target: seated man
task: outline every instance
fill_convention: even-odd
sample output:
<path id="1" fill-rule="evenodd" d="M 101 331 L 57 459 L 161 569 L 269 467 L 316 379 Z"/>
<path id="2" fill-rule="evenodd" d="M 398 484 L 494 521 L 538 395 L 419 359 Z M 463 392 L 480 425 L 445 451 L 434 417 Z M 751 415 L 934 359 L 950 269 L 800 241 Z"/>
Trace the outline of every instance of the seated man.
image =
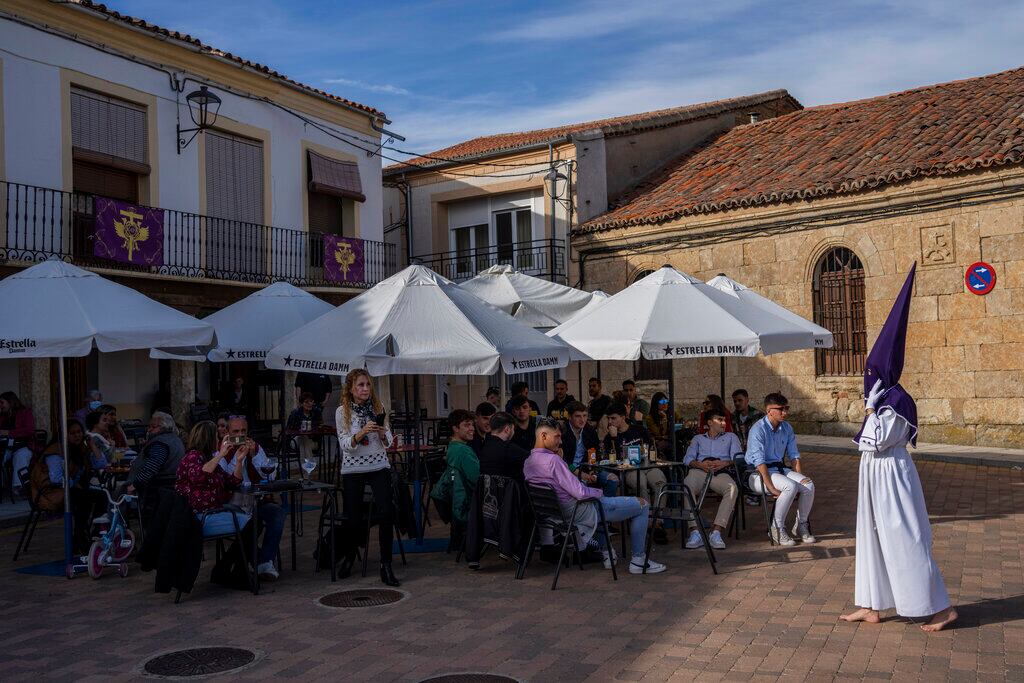
<path id="1" fill-rule="evenodd" d="M 524 471 L 527 482 L 537 485 L 547 485 L 553 487 L 565 514 L 570 515 L 577 500 L 596 500 L 601 505 L 607 522 L 628 521 L 632 554 L 629 570 L 631 574 L 642 574 L 645 568 L 648 574 L 663 572 L 667 566 L 647 558 L 645 545 L 648 522 L 649 503 L 642 498 L 624 497 L 605 497 L 600 489 L 587 487 L 570 472 L 564 461 L 557 453 L 560 449 L 562 434 L 558 421 L 551 418 L 541 418 L 536 429 L 536 444 L 525 464 Z M 583 537 L 577 540 L 579 551 L 589 544 L 595 545 L 601 550 L 605 568 L 610 569 L 616 558 L 608 553 L 596 509 L 591 505 L 582 505 L 577 511 L 576 523 Z"/>
<path id="2" fill-rule="evenodd" d="M 521 483 L 524 481 L 523 466 L 530 453 L 511 441 L 515 428 L 515 418 L 508 413 L 501 411 L 491 416 L 489 422 L 489 431 L 485 438 L 483 447 L 479 455 L 479 474 L 484 475 L 492 475 L 509 477 L 515 479 Z"/>
<path id="3" fill-rule="evenodd" d="M 711 476 L 710 489 L 723 496 L 716 514 L 709 541 L 713 548 L 724 549 L 725 545 L 721 534 L 727 528 L 736 503 L 738 488 L 733 476 L 723 471 L 732 465 L 735 457 L 743 454 L 736 434 L 725 431 L 725 415 L 721 410 L 711 409 L 708 416 L 708 433 L 696 435 L 691 441 L 683 461 L 690 468 L 684 481 L 697 501 L 708 477 Z M 690 534 L 685 544 L 687 548 L 699 548 L 703 544 L 694 520 L 688 523 Z"/>
<path id="4" fill-rule="evenodd" d="M 300 395 L 299 406 L 289 414 L 286 424 L 287 432 L 298 433 L 309 433 L 319 430 L 323 422 L 322 409 L 316 405 L 315 396 L 310 392 L 304 392 Z M 294 438 L 302 460 L 313 456 L 314 442 L 309 436 L 301 435 Z"/>
<path id="5" fill-rule="evenodd" d="M 506 412 L 512 412 L 512 402 L 517 398 L 521 396 L 526 398 L 530 406 L 530 414 L 533 418 L 539 416 L 539 406 L 531 399 L 529 399 L 529 385 L 525 382 L 520 381 L 512 384 L 510 388 L 510 398 L 506 404 Z"/>
<path id="6" fill-rule="evenodd" d="M 158 495 L 149 495 L 159 489 L 173 490 L 176 480 L 177 469 L 185 453 L 185 446 L 176 432 L 176 425 L 172 416 L 166 413 L 157 411 L 151 417 L 147 432 L 148 438 L 137 457 L 132 464 L 127 481 L 129 493 L 139 493 L 140 502 L 145 504 L 143 514 L 147 519 L 159 501 Z"/>
<path id="7" fill-rule="evenodd" d="M 258 470 L 268 459 L 266 453 L 255 441 L 248 437 L 248 425 L 246 417 L 234 415 L 228 418 L 228 436 L 221 444 L 219 453 L 223 455 L 219 465 L 228 474 L 235 472 L 235 455 L 240 454 L 246 457 L 241 477 L 244 483 L 259 482 L 263 477 Z M 273 562 L 277 556 L 284 528 L 286 514 L 284 508 L 273 500 L 271 496 L 265 496 L 260 500 L 258 514 L 260 524 L 264 530 L 263 545 L 259 548 L 258 557 L 257 572 L 262 579 L 275 580 L 279 577 L 279 573 Z M 245 439 L 239 444 L 229 443 L 234 439 Z"/>
<path id="8" fill-rule="evenodd" d="M 757 421 L 749 431 L 746 458 L 747 465 L 757 471 L 749 473 L 749 486 L 758 493 L 765 492 L 777 498 L 772 529 L 773 540 L 783 546 L 791 546 L 796 543 L 785 530 L 785 520 L 795 497 L 799 496 L 798 508 L 792 534 L 800 536 L 805 543 L 814 543 L 817 539 L 811 534 L 808 522 L 814 499 L 814 483 L 802 473 L 800 458 L 793 429 L 786 420 L 789 409 L 787 398 L 779 393 L 770 393 L 765 398 L 766 416 Z M 788 454 L 794 469 L 785 466 L 785 458 Z"/>
<path id="9" fill-rule="evenodd" d="M 569 404 L 575 402 L 574 397 L 568 394 L 568 384 L 566 380 L 562 379 L 557 379 L 554 384 L 554 398 L 548 403 L 546 413 L 548 417 L 552 417 L 563 422 L 563 423 L 569 419 L 569 413 L 568 408 Z"/>
<path id="10" fill-rule="evenodd" d="M 622 459 L 627 446 L 636 445 L 653 445 L 653 440 L 646 428 L 639 424 L 630 424 L 628 416 L 628 409 L 622 402 L 612 402 L 607 409 L 608 434 L 605 438 L 605 447 L 609 453 L 614 452 L 617 458 Z M 651 501 L 655 501 L 667 482 L 664 472 L 658 469 L 649 469 L 638 473 L 632 472 L 622 476 L 626 491 L 642 496 L 649 493 Z M 667 535 L 660 523 L 654 530 L 653 538 L 657 544 L 667 544 Z M 639 476 L 639 489 L 636 488 Z"/>
<path id="11" fill-rule="evenodd" d="M 497 411 L 496 407 L 491 403 L 486 401 L 477 405 L 475 413 L 474 434 L 469 444 L 479 458 L 486 438 L 491 429 L 490 424 L 490 419 Z"/>
<path id="12" fill-rule="evenodd" d="M 627 419 L 632 424 L 643 424 L 646 416 L 650 413 L 650 406 L 648 402 L 638 397 L 635 381 L 631 379 L 627 379 L 622 382 L 622 389 L 624 396 L 627 409 Z"/>
<path id="13" fill-rule="evenodd" d="M 525 395 L 519 395 L 510 400 L 511 413 L 516 420 L 516 425 L 512 441 L 528 452 L 533 446 L 535 439 L 536 419 L 531 416 L 531 407 L 529 401 Z"/>
<path id="14" fill-rule="evenodd" d="M 500 404 L 500 397 L 501 391 L 496 387 L 489 387 L 485 395 L 485 400 L 495 406 L 496 410 Z"/>
<path id="15" fill-rule="evenodd" d="M 469 507 L 480 471 L 480 463 L 476 454 L 469 445 L 469 441 L 473 438 L 475 415 L 464 409 L 453 410 L 448 418 L 452 431 L 452 436 L 446 450 L 447 469 L 444 476 L 456 473 L 453 481 L 452 498 L 452 513 L 453 519 L 464 525 L 467 519 Z"/>
<path id="16" fill-rule="evenodd" d="M 562 428 L 562 456 L 571 471 L 578 474 L 584 483 L 595 484 L 603 490 L 605 496 L 615 496 L 618 491 L 618 477 L 614 474 L 601 469 L 594 473 L 588 465 L 589 453 L 600 451 L 600 443 L 596 429 L 588 424 L 587 407 L 581 403 L 573 401 L 566 408 L 569 418 Z"/>

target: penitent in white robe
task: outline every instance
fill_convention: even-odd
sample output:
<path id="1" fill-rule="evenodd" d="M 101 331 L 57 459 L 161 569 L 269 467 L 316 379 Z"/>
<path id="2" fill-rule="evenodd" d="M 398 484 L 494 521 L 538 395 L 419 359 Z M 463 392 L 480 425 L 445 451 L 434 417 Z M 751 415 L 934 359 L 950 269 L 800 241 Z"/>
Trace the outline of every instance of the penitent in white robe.
<path id="1" fill-rule="evenodd" d="M 862 455 L 860 464 L 857 517 L 855 576 L 855 605 L 876 610 L 896 609 L 899 615 L 907 617 L 928 617 L 947 608 L 951 603 L 940 572 L 932 556 L 932 537 L 929 519 L 917 470 L 907 450 L 912 428 L 905 419 L 890 408 L 883 407 L 880 412 L 868 416 L 859 444 Z"/>

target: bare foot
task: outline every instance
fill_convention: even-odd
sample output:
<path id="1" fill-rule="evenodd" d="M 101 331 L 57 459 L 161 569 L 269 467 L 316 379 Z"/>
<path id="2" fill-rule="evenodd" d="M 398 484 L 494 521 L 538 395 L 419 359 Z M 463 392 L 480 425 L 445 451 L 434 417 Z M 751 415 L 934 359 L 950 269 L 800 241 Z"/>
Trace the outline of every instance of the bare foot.
<path id="1" fill-rule="evenodd" d="M 958 615 L 954 608 L 949 607 L 933 616 L 929 623 L 921 625 L 922 630 L 928 632 L 934 632 L 939 631 L 957 619 Z"/>
<path id="2" fill-rule="evenodd" d="M 878 623 L 880 622 L 880 616 L 879 612 L 868 608 L 862 608 L 850 614 L 840 616 L 839 619 L 851 623 L 855 622 Z"/>

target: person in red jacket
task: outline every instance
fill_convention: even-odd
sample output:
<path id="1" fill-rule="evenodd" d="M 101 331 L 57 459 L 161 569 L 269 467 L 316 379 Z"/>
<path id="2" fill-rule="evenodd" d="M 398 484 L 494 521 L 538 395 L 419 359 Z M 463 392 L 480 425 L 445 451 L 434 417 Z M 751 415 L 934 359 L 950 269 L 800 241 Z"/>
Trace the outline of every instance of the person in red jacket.
<path id="1" fill-rule="evenodd" d="M 34 416 L 31 410 L 23 404 L 14 392 L 8 391 L 0 393 L 0 438 L 5 446 L 3 463 L 12 462 L 14 492 L 20 495 L 22 484 L 19 477 L 19 470 L 28 466 L 32 455 L 31 449 L 36 429 Z"/>

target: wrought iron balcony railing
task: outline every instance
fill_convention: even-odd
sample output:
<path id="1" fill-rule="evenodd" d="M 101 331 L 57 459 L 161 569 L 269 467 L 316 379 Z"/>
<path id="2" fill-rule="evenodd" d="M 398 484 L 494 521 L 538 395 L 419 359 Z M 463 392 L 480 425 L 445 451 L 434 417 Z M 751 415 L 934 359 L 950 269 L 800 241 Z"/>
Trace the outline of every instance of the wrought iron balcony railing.
<path id="1" fill-rule="evenodd" d="M 200 278 L 252 283 L 266 283 L 283 280 L 298 286 L 369 287 L 395 273 L 398 268 L 396 246 L 385 242 L 362 240 L 362 272 L 342 283 L 329 279 L 324 272 L 324 233 L 277 227 L 224 219 L 161 208 L 163 221 L 163 251 L 160 265 L 144 266 L 96 256 L 96 196 L 0 181 L 0 262 L 38 262 L 56 257 L 80 266 L 159 274 L 193 279 Z"/>
<path id="2" fill-rule="evenodd" d="M 461 281 L 471 278 L 481 271 L 494 265 L 510 265 L 523 273 L 565 284 L 567 279 L 565 248 L 564 240 L 556 239 L 545 239 L 469 250 L 462 252 L 454 251 L 414 256 L 410 261 L 429 267 L 450 280 Z"/>

